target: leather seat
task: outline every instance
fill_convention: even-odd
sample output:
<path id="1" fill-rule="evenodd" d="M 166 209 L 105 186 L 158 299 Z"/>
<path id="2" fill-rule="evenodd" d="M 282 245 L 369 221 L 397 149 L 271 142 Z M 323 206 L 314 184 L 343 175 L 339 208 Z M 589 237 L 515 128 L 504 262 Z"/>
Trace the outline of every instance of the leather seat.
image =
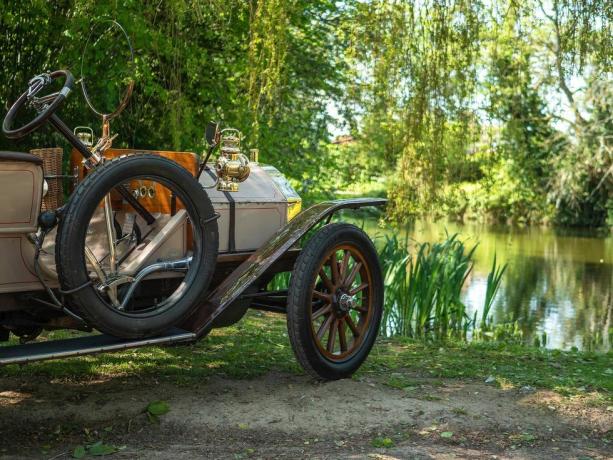
<path id="1" fill-rule="evenodd" d="M 18 152 L 4 151 L 0 151 L 0 161 L 26 162 L 37 164 L 42 164 L 42 159 L 39 157 L 30 153 Z"/>

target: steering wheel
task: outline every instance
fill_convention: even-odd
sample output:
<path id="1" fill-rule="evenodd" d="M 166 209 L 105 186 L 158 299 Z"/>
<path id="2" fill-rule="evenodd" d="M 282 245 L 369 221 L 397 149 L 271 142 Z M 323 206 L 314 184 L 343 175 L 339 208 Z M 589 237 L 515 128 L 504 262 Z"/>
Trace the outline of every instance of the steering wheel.
<path id="1" fill-rule="evenodd" d="M 8 139 L 19 139 L 29 134 L 43 124 L 59 107 L 64 101 L 74 87 L 74 76 L 67 70 L 58 70 L 53 72 L 40 74 L 32 78 L 29 82 L 29 87 L 17 100 L 12 106 L 3 120 L 2 130 Z M 38 115 L 32 120 L 26 124 L 18 128 L 12 129 L 18 111 L 27 103 L 37 111 Z M 60 91 L 43 96 L 37 97 L 38 93 L 54 81 L 61 77 L 65 78 L 64 85 Z"/>

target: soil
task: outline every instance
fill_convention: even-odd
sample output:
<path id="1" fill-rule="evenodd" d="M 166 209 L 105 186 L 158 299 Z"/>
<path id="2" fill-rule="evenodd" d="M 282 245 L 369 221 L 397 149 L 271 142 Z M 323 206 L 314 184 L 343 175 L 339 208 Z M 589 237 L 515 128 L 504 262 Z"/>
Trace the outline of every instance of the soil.
<path id="1" fill-rule="evenodd" d="M 0 383 L 0 458 L 72 458 L 74 446 L 91 444 L 99 440 L 121 449 L 109 458 L 176 459 L 211 458 L 400 458 L 433 459 L 468 458 L 506 459 L 613 458 L 613 412 L 610 407 L 586 404 L 586 400 L 565 398 L 553 392 L 526 387 L 505 389 L 474 381 L 424 379 L 407 373 L 322 383 L 305 376 L 272 374 L 249 380 L 234 380 L 218 377 L 195 383 L 176 383 L 160 380 L 116 377 L 101 381 L 75 382 L 44 379 L 3 378 Z M 167 401 L 171 410 L 156 420 L 147 416 L 145 409 L 149 403 L 158 400 Z M 410 388 L 396 388 L 387 385 L 391 377 L 411 380 Z"/>

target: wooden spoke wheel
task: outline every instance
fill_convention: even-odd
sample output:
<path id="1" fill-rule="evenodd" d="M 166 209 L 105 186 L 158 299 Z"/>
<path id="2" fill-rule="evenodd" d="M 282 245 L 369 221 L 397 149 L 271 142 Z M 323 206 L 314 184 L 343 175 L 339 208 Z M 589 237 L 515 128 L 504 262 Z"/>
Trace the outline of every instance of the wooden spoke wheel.
<path id="1" fill-rule="evenodd" d="M 376 338 L 382 313 L 383 285 L 376 250 L 367 235 L 357 227 L 347 224 L 332 224 L 324 227 L 315 234 L 302 251 L 293 270 L 288 296 L 288 332 L 295 353 L 303 368 L 318 378 L 335 379 L 347 377 L 354 373 L 367 356 Z"/>
<path id="2" fill-rule="evenodd" d="M 342 360 L 358 349 L 368 329 L 369 323 L 372 319 L 372 275 L 359 248 L 353 245 L 347 244 L 333 248 L 330 254 L 326 256 L 320 265 L 312 295 L 312 300 L 310 304 L 311 326 L 314 338 L 322 354 L 332 361 Z"/>

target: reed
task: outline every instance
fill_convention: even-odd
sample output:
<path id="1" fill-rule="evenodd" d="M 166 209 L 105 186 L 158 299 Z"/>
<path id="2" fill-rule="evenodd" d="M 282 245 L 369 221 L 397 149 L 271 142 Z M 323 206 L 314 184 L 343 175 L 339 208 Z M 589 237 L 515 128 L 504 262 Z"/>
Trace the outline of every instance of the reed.
<path id="1" fill-rule="evenodd" d="M 412 337 L 442 339 L 452 336 L 465 338 L 468 331 L 474 324 L 473 320 L 467 315 L 465 306 L 462 302 L 460 296 L 462 288 L 473 267 L 472 258 L 477 245 L 469 249 L 456 235 L 448 236 L 445 241 L 438 243 L 416 243 L 414 253 L 410 252 L 408 241 L 400 242 L 395 235 L 386 238 L 380 253 L 383 266 L 385 285 L 385 298 L 384 317 L 382 323 L 383 333 L 387 335 L 399 335 Z"/>
<path id="2" fill-rule="evenodd" d="M 476 311 L 472 318 L 467 313 L 467 308 L 461 300 L 461 291 L 473 267 L 473 258 L 477 245 L 469 247 L 455 234 L 438 243 L 411 243 L 407 237 L 401 240 L 395 235 L 378 236 L 377 241 L 384 279 L 385 295 L 383 315 L 381 323 L 381 334 L 388 336 L 403 336 L 413 338 L 441 340 L 448 338 L 466 339 L 470 331 L 476 338 L 483 337 L 489 326 L 490 312 L 507 265 L 499 266 L 495 257 L 488 278 L 483 312 L 479 321 Z M 283 273 L 275 276 L 269 284 L 267 289 L 276 290 L 288 289 L 290 273 Z"/>
<path id="3" fill-rule="evenodd" d="M 484 304 L 481 321 L 481 329 L 487 329 L 490 315 L 490 311 L 495 297 L 500 287 L 503 275 L 507 267 L 507 263 L 501 266 L 497 265 L 497 261 L 496 254 L 494 254 L 492 268 L 487 278 L 486 294 L 485 295 Z"/>
<path id="4" fill-rule="evenodd" d="M 267 289 L 271 291 L 279 291 L 288 289 L 291 272 L 282 272 L 277 274 L 268 282 Z"/>

